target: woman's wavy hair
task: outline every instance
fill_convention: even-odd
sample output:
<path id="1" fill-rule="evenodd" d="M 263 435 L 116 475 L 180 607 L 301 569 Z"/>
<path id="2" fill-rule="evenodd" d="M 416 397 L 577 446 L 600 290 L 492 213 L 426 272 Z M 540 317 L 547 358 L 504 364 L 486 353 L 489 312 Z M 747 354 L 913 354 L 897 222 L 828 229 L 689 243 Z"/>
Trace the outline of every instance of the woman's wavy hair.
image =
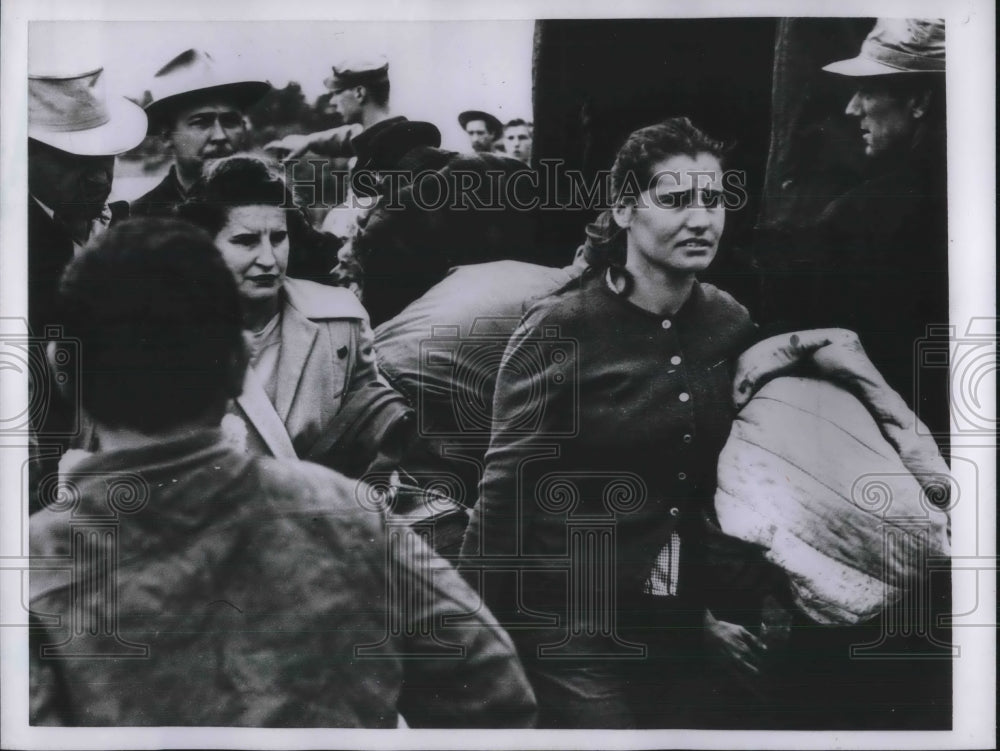
<path id="1" fill-rule="evenodd" d="M 618 152 L 610 172 L 610 185 L 612 201 L 618 201 L 627 185 L 637 185 L 644 190 L 650 187 L 656 166 L 666 160 L 679 155 L 693 157 L 707 153 L 724 162 L 727 149 L 722 142 L 711 137 L 692 123 L 688 117 L 671 117 L 659 123 L 641 128 L 630 134 Z M 625 233 L 614 221 L 611 209 L 605 209 L 585 230 L 584 258 L 592 269 L 601 270 L 610 267 L 623 268 L 625 261 Z"/>
<path id="2" fill-rule="evenodd" d="M 253 154 L 239 154 L 210 162 L 206 167 L 202 178 L 196 183 L 187 199 L 175 208 L 175 215 L 200 227 L 215 237 L 227 223 L 229 210 L 236 207 L 252 205 L 266 205 L 285 209 L 290 247 L 287 274 L 294 277 L 312 277 L 322 281 L 329 281 L 322 278 L 334 266 L 341 241 L 312 227 L 308 213 L 294 187 L 288 183 L 280 165 L 269 158 Z"/>

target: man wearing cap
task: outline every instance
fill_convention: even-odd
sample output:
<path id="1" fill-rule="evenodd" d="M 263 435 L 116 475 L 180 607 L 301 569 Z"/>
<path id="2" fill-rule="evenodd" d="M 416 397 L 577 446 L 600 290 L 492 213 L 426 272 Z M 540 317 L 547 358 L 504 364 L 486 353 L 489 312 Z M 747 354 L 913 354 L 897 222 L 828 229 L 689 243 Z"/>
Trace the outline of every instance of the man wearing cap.
<path id="1" fill-rule="evenodd" d="M 460 113 L 458 117 L 459 123 L 469 137 L 471 149 L 475 152 L 492 152 L 496 141 L 500 138 L 503 130 L 501 122 L 495 116 L 483 111 L 471 110 Z"/>
<path id="2" fill-rule="evenodd" d="M 154 188 L 132 204 L 132 214 L 138 216 L 170 216 L 174 206 L 183 201 L 192 185 L 200 178 L 206 160 L 228 156 L 244 147 L 247 133 L 246 111 L 272 88 L 266 81 L 248 80 L 218 64 L 209 53 L 189 48 L 169 61 L 155 74 L 150 90 L 153 100 L 146 107 L 151 132 L 159 133 L 173 153 L 174 162 L 165 178 Z"/>
<path id="3" fill-rule="evenodd" d="M 304 135 L 291 135 L 269 144 L 264 148 L 284 152 L 286 159 L 293 159 L 309 151 L 328 156 L 355 156 L 354 171 L 393 169 L 401 158 L 410 150 L 419 146 L 440 147 L 440 131 L 430 123 L 414 121 L 392 114 L 390 102 L 389 62 L 382 55 L 371 58 L 350 59 L 333 66 L 333 75 L 323 82 L 331 92 L 330 108 L 342 115 L 345 125 L 325 131 Z"/>
<path id="4" fill-rule="evenodd" d="M 854 57 L 830 63 L 822 69 L 852 86 L 845 114 L 857 122 L 857 151 L 863 151 L 866 171 L 862 182 L 827 204 L 817 220 L 800 232 L 786 252 L 786 266 L 805 273 L 768 275 L 763 303 L 776 309 L 780 317 L 798 325 L 845 327 L 858 333 L 867 352 L 892 387 L 902 395 L 931 430 L 946 440 L 949 424 L 945 382 L 946 366 L 923 368 L 915 357 L 921 340 L 927 336 L 927 327 L 948 323 L 947 188 L 944 82 L 945 70 L 945 22 L 932 19 L 879 19 Z"/>
<path id="5" fill-rule="evenodd" d="M 947 346 L 937 349 L 931 367 L 921 361 L 921 340 L 928 338 L 928 327 L 948 323 L 947 189 L 945 155 L 945 22 L 932 19 L 878 19 L 856 56 L 823 67 L 853 89 L 844 113 L 858 122 L 857 148 L 864 153 L 867 171 L 864 181 L 828 204 L 817 222 L 797 236 L 795 244 L 781 249 L 788 257 L 785 267 L 766 276 L 764 304 L 774 306 L 782 320 L 800 328 L 840 327 L 856 331 L 867 354 L 892 388 L 904 398 L 936 437 L 946 457 L 949 425 Z M 939 617 L 949 611 L 948 572 L 944 567 L 906 611 L 906 626 L 898 629 L 887 621 L 869 621 L 853 626 L 805 626 L 792 629 L 787 655 L 808 655 L 808 661 L 792 660 L 772 676 L 776 703 L 800 727 L 871 729 L 936 728 L 951 727 L 951 694 L 948 634 Z M 873 659 L 851 659 L 852 650 L 859 645 Z M 877 644 L 864 636 L 863 628 L 877 637 Z"/>

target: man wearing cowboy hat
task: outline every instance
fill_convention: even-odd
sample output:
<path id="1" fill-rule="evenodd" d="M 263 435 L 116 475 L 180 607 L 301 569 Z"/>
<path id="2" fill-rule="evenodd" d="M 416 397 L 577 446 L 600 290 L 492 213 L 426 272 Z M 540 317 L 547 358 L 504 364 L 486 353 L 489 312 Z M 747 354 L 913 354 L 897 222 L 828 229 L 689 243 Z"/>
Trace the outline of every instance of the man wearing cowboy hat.
<path id="1" fill-rule="evenodd" d="M 174 162 L 169 172 L 160 184 L 132 204 L 132 215 L 151 216 L 170 216 L 174 206 L 182 201 L 191 187 L 200 177 L 206 160 L 228 156 L 244 147 L 248 122 L 244 112 L 272 88 L 266 81 L 248 80 L 218 64 L 208 52 L 188 48 L 170 61 L 155 74 L 150 90 L 153 100 L 146 107 L 151 132 L 158 132 L 173 152 Z"/>
<path id="2" fill-rule="evenodd" d="M 474 152 L 492 152 L 496 141 L 500 138 L 503 130 L 503 125 L 495 116 L 483 111 L 471 110 L 460 113 L 458 117 L 459 123 L 470 139 L 470 146 Z"/>
<path id="3" fill-rule="evenodd" d="M 54 304 L 59 278 L 66 264 L 94 236 L 104 231 L 109 224 L 128 215 L 128 206 L 125 202 L 106 203 L 111 191 L 116 155 L 134 148 L 145 136 L 147 119 L 141 108 L 123 97 L 108 94 L 102 66 L 73 71 L 48 70 L 43 63 L 36 63 L 29 72 L 28 187 L 30 196 L 28 226 L 29 323 L 34 333 L 42 334 L 46 325 L 57 323 Z"/>

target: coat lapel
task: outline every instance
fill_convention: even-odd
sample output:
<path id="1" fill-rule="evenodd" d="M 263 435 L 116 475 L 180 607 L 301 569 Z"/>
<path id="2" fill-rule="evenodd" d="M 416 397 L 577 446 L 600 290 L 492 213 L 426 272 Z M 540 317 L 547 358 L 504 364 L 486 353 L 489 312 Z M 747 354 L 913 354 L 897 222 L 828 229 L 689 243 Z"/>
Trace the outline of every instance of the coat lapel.
<path id="1" fill-rule="evenodd" d="M 281 418 L 275 410 L 252 368 L 248 368 L 244 381 L 242 394 L 236 399 L 247 418 L 253 425 L 273 455 L 279 458 L 296 458 L 296 454 L 290 437 Z"/>
<path id="2" fill-rule="evenodd" d="M 281 328 L 281 349 L 278 365 L 275 408 L 282 421 L 286 422 L 318 335 L 319 327 L 290 305 L 286 304 L 283 309 Z"/>

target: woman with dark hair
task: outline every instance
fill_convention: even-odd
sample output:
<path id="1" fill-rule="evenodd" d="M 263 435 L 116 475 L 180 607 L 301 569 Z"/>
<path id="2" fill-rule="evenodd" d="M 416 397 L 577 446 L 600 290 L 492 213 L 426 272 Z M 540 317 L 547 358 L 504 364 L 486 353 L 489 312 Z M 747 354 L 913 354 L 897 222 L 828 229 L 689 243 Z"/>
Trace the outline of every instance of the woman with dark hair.
<path id="1" fill-rule="evenodd" d="M 231 419 L 226 425 L 234 436 L 247 442 L 248 449 L 281 457 L 309 458 L 358 477 L 385 447 L 390 431 L 407 420 L 406 402 L 379 379 L 372 350 L 372 334 L 364 308 L 350 291 L 286 276 L 293 231 L 301 230 L 304 220 L 295 196 L 276 167 L 257 157 L 235 156 L 213 163 L 186 202 L 177 208 L 178 216 L 207 230 L 236 279 L 240 293 L 251 363 L 242 393 L 231 409 L 243 422 Z"/>
<path id="2" fill-rule="evenodd" d="M 589 230 L 585 274 L 529 310 L 507 348 L 497 381 L 492 434 L 478 501 L 462 548 L 462 567 L 479 578 L 489 606 L 520 626 L 511 630 L 534 683 L 543 727 L 669 727 L 691 723 L 693 679 L 701 669 L 700 650 L 706 631 L 739 668 L 756 673 L 762 644 L 745 628 L 716 620 L 708 610 L 700 562 L 714 487 L 716 463 L 735 414 L 730 396 L 734 361 L 755 334 L 746 309 L 726 293 L 696 279 L 714 259 L 724 227 L 722 146 L 683 118 L 674 118 L 633 132 L 621 148 L 611 172 L 613 205 Z M 499 576 L 504 569 L 519 569 L 516 592 Z"/>

